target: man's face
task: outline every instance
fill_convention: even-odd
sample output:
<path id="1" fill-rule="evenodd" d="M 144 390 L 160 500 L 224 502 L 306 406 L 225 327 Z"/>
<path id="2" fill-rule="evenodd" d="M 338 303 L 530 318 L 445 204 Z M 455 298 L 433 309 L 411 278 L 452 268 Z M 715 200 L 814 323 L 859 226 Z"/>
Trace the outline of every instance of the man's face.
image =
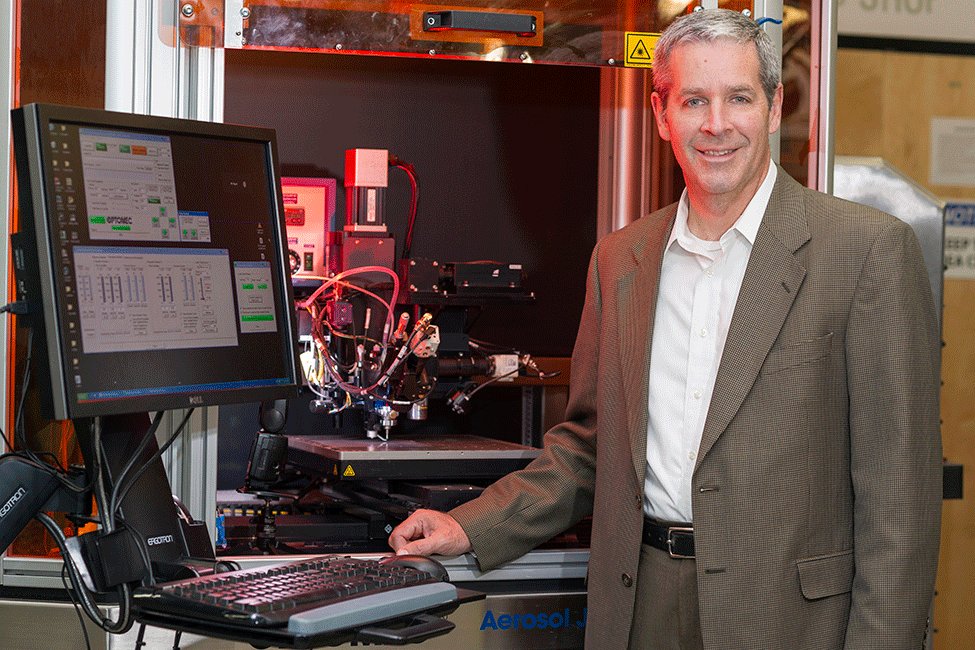
<path id="1" fill-rule="evenodd" d="M 740 44 L 725 38 L 711 43 L 681 45 L 673 51 L 673 85 L 665 107 L 661 97 L 654 92 L 651 99 L 660 135 L 671 143 L 692 199 L 735 199 L 744 194 L 749 200 L 763 180 L 770 156 L 768 136 L 780 127 L 783 86 L 777 88 L 770 108 L 759 80 L 759 59 L 754 43 Z"/>

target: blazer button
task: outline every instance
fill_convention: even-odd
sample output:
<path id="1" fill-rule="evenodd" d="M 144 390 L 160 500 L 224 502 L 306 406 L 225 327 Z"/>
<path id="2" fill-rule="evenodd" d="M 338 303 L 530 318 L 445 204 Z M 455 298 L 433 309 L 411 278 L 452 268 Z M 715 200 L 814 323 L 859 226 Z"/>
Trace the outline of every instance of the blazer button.
<path id="1" fill-rule="evenodd" d="M 628 573 L 623 573 L 621 577 L 622 584 L 626 587 L 631 587 L 633 582 L 631 577 Z"/>

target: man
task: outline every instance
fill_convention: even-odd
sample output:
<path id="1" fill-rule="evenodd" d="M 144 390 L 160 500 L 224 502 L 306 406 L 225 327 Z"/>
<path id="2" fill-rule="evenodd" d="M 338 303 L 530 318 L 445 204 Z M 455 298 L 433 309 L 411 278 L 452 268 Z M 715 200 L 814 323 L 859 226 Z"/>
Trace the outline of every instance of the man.
<path id="1" fill-rule="evenodd" d="M 933 594 L 940 526 L 939 341 L 935 310 L 917 241 L 909 227 L 892 217 L 803 188 L 769 160 L 768 135 L 780 127 L 782 88 L 772 45 L 754 22 L 731 10 L 709 10 L 682 17 L 667 30 L 655 48 L 653 108 L 661 136 L 670 141 L 688 186 L 682 200 L 606 237 L 598 244 L 589 270 L 586 303 L 572 361 L 572 384 L 566 420 L 546 434 L 545 451 L 532 465 L 493 484 L 481 497 L 446 514 L 421 510 L 393 531 L 389 541 L 396 552 L 456 554 L 473 550 L 483 570 L 515 558 L 591 513 L 593 519 L 586 640 L 587 648 L 830 649 L 918 649 Z"/>

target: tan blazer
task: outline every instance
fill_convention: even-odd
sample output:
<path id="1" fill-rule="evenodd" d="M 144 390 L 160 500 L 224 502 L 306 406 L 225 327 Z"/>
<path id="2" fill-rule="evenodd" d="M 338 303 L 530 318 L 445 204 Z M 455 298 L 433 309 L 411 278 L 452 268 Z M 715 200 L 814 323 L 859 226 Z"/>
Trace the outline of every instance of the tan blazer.
<path id="1" fill-rule="evenodd" d="M 781 169 L 752 251 L 720 365 L 692 484 L 699 592 L 704 646 L 710 649 L 918 649 L 933 594 L 940 529 L 942 463 L 938 413 L 940 338 L 928 279 L 915 236 L 905 223 L 866 207 L 834 199 L 801 187 Z M 597 245 L 590 267 L 584 312 L 572 360 L 572 383 L 566 421 L 546 434 L 544 454 L 527 469 L 503 478 L 476 500 L 451 512 L 466 530 L 483 570 L 514 559 L 587 515 L 594 516 L 589 577 L 587 648 L 625 649 L 632 620 L 642 522 L 642 500 L 646 461 L 648 363 L 659 265 L 677 210 L 672 205 L 606 237 Z"/>

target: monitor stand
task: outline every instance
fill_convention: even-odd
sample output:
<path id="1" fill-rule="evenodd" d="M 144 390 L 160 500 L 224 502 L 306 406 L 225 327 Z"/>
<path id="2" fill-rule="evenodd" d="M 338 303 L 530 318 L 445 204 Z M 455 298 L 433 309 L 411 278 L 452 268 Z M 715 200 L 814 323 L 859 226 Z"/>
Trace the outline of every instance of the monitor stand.
<path id="1" fill-rule="evenodd" d="M 99 423 L 102 452 L 103 484 L 108 495 L 118 480 L 128 481 L 144 465 L 149 464 L 121 502 L 120 509 L 121 520 L 141 541 L 152 563 L 152 573 L 144 578 L 144 584 L 165 582 L 213 572 L 215 562 L 213 548 L 203 524 L 191 521 L 176 506 L 170 483 L 161 458 L 152 458 L 160 450 L 154 436 L 139 452 L 139 446 L 147 435 L 151 425 L 149 413 L 102 416 Z M 92 422 L 78 422 L 75 427 L 88 468 L 95 452 L 92 439 L 82 434 Z M 138 456 L 127 475 L 119 476 L 125 467 L 138 451 Z"/>

